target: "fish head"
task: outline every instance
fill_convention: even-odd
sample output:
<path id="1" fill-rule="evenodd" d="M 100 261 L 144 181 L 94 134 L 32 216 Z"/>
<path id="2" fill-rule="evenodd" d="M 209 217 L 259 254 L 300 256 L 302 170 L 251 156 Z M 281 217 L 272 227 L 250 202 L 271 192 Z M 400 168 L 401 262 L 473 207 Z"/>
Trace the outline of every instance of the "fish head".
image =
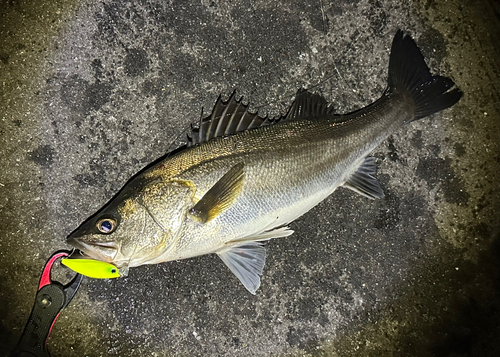
<path id="1" fill-rule="evenodd" d="M 141 178 L 126 185 L 119 194 L 102 209 L 86 221 L 67 238 L 67 243 L 78 249 L 89 258 L 110 263 L 118 267 L 123 274 L 130 267 L 160 262 L 163 254 L 175 247 L 187 213 L 189 209 L 193 204 L 194 188 L 189 182 L 181 181 L 146 180 Z"/>

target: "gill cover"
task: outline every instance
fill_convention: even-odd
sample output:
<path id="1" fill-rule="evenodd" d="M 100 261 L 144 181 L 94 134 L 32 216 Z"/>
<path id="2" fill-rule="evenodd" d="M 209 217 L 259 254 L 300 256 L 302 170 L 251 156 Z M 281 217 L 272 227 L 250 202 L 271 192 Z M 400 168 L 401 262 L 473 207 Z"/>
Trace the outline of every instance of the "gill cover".
<path id="1" fill-rule="evenodd" d="M 171 235 L 175 235 L 180 228 L 185 213 L 185 209 L 192 204 L 192 200 L 195 190 L 194 186 L 190 181 L 177 180 L 173 180 L 168 182 L 160 182 L 153 183 L 145 187 L 141 193 L 139 201 L 162 231 Z"/>

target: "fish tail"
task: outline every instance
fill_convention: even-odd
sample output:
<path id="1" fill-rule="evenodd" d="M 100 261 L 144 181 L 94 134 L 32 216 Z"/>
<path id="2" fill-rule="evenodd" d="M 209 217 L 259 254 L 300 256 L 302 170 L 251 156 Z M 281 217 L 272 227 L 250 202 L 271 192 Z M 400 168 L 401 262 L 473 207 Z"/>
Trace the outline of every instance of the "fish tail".
<path id="1" fill-rule="evenodd" d="M 388 89 L 388 93 L 401 93 L 406 98 L 410 98 L 413 102 L 415 108 L 415 112 L 413 118 L 409 119 L 407 123 L 427 116 L 445 109 L 455 104 L 462 97 L 462 92 L 457 88 L 452 88 L 456 85 L 451 79 L 440 76 L 432 76 L 421 52 L 414 41 L 409 35 L 405 35 L 402 30 L 398 30 L 394 38 L 392 45 L 389 64 Z"/>

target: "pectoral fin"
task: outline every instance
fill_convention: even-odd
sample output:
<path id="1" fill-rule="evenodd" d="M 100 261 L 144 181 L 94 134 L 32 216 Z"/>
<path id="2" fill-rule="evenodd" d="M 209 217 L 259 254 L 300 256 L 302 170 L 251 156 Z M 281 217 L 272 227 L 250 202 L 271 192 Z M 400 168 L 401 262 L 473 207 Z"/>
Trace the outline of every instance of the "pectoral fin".
<path id="1" fill-rule="evenodd" d="M 222 260 L 237 277 L 249 292 L 255 295 L 256 291 L 260 285 L 260 276 L 262 273 L 265 262 L 265 249 L 259 242 L 250 242 L 239 246 L 232 247 L 226 250 L 217 253 Z"/>
<path id="2" fill-rule="evenodd" d="M 238 196 L 242 188 L 244 176 L 244 163 L 239 163 L 234 166 L 201 198 L 189 212 L 191 216 L 203 223 L 208 222 L 230 206 Z"/>
<path id="3" fill-rule="evenodd" d="M 358 169 L 344 184 L 344 186 L 368 198 L 372 199 L 379 198 L 383 198 L 384 194 L 378 182 L 374 176 L 376 172 L 376 165 L 374 157 L 366 157 L 362 165 Z"/>

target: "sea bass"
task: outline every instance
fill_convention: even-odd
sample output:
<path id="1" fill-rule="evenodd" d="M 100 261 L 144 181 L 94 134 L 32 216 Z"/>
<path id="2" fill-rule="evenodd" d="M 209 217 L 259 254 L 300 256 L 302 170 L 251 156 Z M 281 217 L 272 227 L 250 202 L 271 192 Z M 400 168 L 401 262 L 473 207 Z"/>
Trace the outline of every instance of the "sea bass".
<path id="1" fill-rule="evenodd" d="M 301 89 L 286 115 L 272 120 L 251 112 L 234 93 L 226 102 L 219 97 L 210 116 L 201 119 L 198 128 L 194 130 L 186 148 L 171 155 L 132 178 L 111 201 L 70 235 L 67 241 L 89 258 L 113 264 L 123 276 L 132 267 L 194 257 L 212 253 L 216 253 L 252 294 L 258 289 L 265 262 L 265 249 L 261 242 L 274 238 L 285 237 L 294 233 L 287 225 L 326 198 L 341 185 L 372 199 L 384 197 L 375 176 L 375 159 L 367 155 L 401 126 L 452 106 L 461 98 L 462 93 L 449 78 L 432 76 L 419 49 L 411 37 L 399 30 L 393 40 L 389 63 L 388 86 L 380 99 L 366 107 L 345 115 L 335 114 L 324 98 Z"/>

